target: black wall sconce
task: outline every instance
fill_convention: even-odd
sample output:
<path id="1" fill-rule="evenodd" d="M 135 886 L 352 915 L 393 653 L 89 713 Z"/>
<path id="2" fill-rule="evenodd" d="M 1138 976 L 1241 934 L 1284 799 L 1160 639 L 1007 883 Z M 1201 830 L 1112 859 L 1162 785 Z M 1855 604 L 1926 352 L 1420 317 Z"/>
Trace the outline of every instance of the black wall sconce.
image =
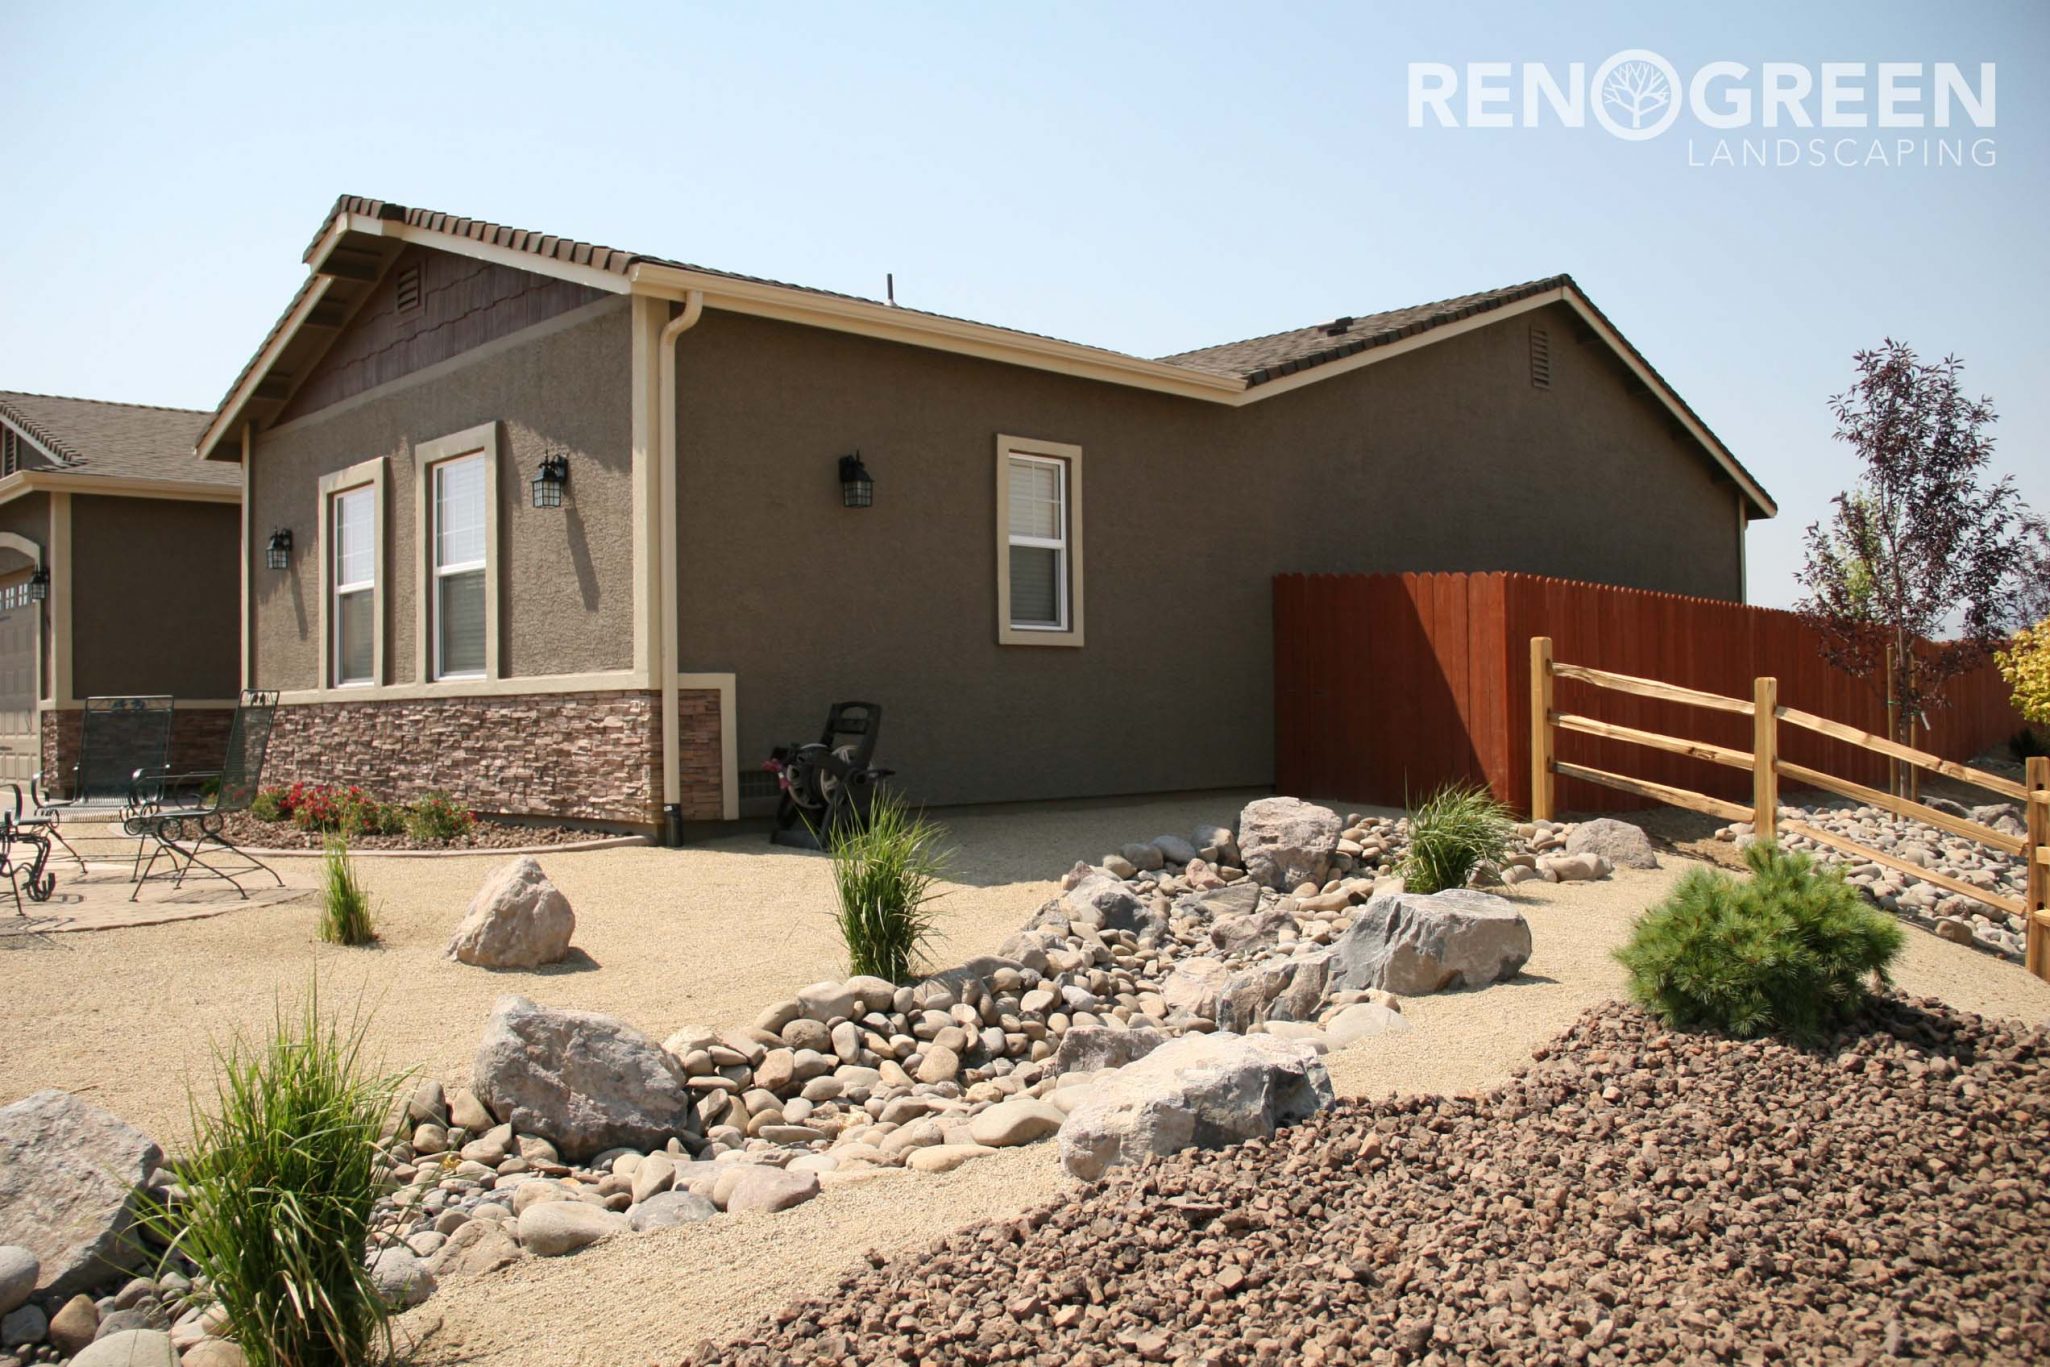
<path id="1" fill-rule="evenodd" d="M 47 568 L 39 565 L 27 581 L 26 590 L 27 601 L 41 603 L 48 599 L 50 587 L 50 576 Z"/>
<path id="2" fill-rule="evenodd" d="M 857 452 L 839 457 L 839 476 L 842 493 L 843 506 L 850 508 L 867 508 L 873 505 L 874 481 Z"/>
<path id="3" fill-rule="evenodd" d="M 563 502 L 563 495 L 569 476 L 566 454 L 555 454 L 543 458 L 531 483 L 532 493 L 532 506 L 536 508 L 560 508 Z"/>
<path id="4" fill-rule="evenodd" d="M 290 529 L 277 529 L 272 532 L 268 540 L 266 550 L 266 563 L 269 570 L 282 571 L 289 568 L 293 538 Z"/>

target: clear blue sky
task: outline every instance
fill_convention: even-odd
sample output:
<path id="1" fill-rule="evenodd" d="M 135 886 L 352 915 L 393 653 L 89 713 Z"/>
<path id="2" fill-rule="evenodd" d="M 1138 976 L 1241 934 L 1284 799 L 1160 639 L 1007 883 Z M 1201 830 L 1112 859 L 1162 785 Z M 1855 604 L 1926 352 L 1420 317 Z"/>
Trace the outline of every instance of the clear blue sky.
<path id="1" fill-rule="evenodd" d="M 346 5 L 317 21 L 283 6 L 6 5 L 1 11 L 0 387 L 211 408 L 302 278 L 299 254 L 338 192 L 370 195 L 871 296 L 894 270 L 902 302 L 1149 355 L 1570 271 L 1777 496 L 1783 515 L 1750 534 L 1753 599 L 1789 603 L 1801 531 L 1851 475 L 1824 404 L 1847 381 L 1851 351 L 1894 334 L 1930 355 L 1956 351 L 2000 409 L 2001 464 L 2050 510 L 2050 340 L 2046 340 L 2050 6 L 2039 4 L 1773 4 L 1144 5 Z M 1659 139 L 1626 144 L 1597 129 L 1410 129 L 1405 118 L 1408 62 L 1587 62 L 1641 46 L 1688 72 L 1710 61 L 1998 62 L 1997 165 L 1989 169 L 1689 167 L 1688 136 L 1707 151 L 1716 135 L 1686 120 Z"/>

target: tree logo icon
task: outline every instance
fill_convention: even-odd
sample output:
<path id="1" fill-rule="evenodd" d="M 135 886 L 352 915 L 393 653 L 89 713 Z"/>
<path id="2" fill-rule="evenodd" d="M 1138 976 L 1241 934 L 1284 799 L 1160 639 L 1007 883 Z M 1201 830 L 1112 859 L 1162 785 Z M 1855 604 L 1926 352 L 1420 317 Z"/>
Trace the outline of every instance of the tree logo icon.
<path id="1" fill-rule="evenodd" d="M 1630 49 L 1611 55 L 1594 73 L 1592 83 L 1595 118 L 1613 135 L 1628 141 L 1648 140 L 1664 132 L 1678 118 L 1680 80 L 1676 69 L 1659 54 L 1644 49 Z"/>

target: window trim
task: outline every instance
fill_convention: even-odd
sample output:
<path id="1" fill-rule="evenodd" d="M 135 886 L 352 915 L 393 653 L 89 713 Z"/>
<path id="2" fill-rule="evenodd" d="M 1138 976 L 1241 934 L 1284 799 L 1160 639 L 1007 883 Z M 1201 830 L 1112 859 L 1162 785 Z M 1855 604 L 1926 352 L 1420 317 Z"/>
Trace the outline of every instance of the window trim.
<path id="1" fill-rule="evenodd" d="M 499 422 L 491 421 L 414 446 L 415 484 L 415 557 L 420 591 L 415 596 L 415 680 L 427 688 L 457 690 L 502 677 L 499 596 L 501 550 L 500 468 L 503 462 Z M 485 537 L 484 584 L 485 665 L 482 674 L 443 675 L 439 668 L 439 647 L 434 617 L 438 600 L 439 568 L 436 564 L 434 505 L 435 470 L 442 465 L 470 457 L 481 457 L 484 463 Z"/>
<path id="2" fill-rule="evenodd" d="M 1079 445 L 1001 434 L 996 437 L 996 500 L 997 638 L 1000 645 L 1080 647 L 1084 644 L 1084 590 L 1083 451 Z M 1065 595 L 1065 625 L 1059 628 L 1016 626 L 1012 622 L 1010 569 L 1009 468 L 1012 456 L 1038 461 L 1061 463 L 1065 513 L 1063 571 Z M 1027 545 L 1042 540 L 1029 537 Z"/>
<path id="3" fill-rule="evenodd" d="M 386 603 L 389 592 L 387 535 L 388 480 L 385 459 L 380 457 L 322 476 L 319 481 L 318 553 L 320 569 L 320 621 L 319 676 L 323 690 L 348 692 L 381 686 L 387 679 L 385 653 Z M 335 513 L 338 497 L 367 487 L 372 491 L 373 576 L 371 584 L 373 646 L 371 678 L 344 683 L 338 681 L 339 619 L 337 608 Z"/>

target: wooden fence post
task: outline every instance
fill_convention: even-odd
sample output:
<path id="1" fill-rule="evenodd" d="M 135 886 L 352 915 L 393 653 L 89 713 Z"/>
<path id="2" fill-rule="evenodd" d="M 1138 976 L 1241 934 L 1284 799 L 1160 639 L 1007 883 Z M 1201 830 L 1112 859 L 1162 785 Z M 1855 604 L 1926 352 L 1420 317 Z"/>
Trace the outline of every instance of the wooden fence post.
<path id="1" fill-rule="evenodd" d="M 1555 814 L 1554 738 L 1551 723 L 1554 682 L 1551 637 L 1532 637 L 1530 645 L 1531 673 L 1531 737 L 1532 759 L 1531 820 L 1551 820 Z"/>
<path id="2" fill-rule="evenodd" d="M 2028 972 L 2050 981 L 2050 927 L 2044 920 L 2050 917 L 2050 867 L 2043 862 L 2050 857 L 2050 780 L 2050 757 L 2036 756 L 2026 761 L 2026 837 L 2023 854 L 2026 861 L 2025 934 L 2025 961 Z"/>
<path id="3" fill-rule="evenodd" d="M 1753 792 L 1753 823 L 1755 838 L 1767 842 L 1776 842 L 1778 797 L 1777 682 L 1776 677 L 1759 677 L 1754 680 Z"/>

